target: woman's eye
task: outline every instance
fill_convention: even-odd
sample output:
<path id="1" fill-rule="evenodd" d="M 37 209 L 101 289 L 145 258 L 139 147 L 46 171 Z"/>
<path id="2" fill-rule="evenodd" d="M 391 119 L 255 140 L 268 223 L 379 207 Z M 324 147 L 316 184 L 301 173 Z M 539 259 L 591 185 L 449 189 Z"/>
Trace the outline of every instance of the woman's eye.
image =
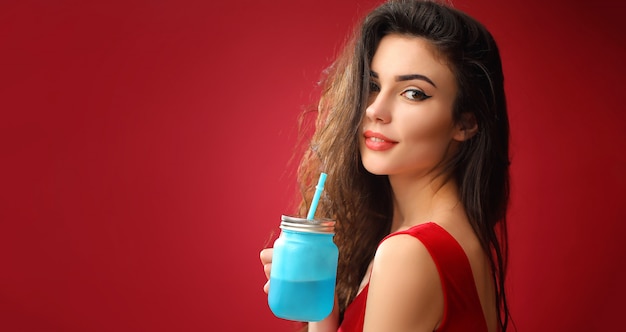
<path id="1" fill-rule="evenodd" d="M 425 94 L 423 91 L 415 89 L 410 89 L 405 91 L 401 94 L 403 95 L 410 100 L 418 101 L 422 101 L 427 99 L 431 97 L 431 96 Z"/>
<path id="2" fill-rule="evenodd" d="M 369 89 L 370 93 L 375 92 L 380 92 L 380 86 L 375 82 L 370 82 L 369 85 Z"/>

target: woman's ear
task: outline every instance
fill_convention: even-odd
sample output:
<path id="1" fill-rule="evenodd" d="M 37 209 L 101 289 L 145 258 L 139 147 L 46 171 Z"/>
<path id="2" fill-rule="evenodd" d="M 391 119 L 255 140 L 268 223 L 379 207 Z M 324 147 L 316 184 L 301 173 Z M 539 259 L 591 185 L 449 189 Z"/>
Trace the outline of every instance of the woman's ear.
<path id="1" fill-rule="evenodd" d="M 476 119 L 473 113 L 466 112 L 461 114 L 460 120 L 456 126 L 456 131 L 453 137 L 453 139 L 460 142 L 465 141 L 473 137 L 478 131 L 478 127 Z"/>

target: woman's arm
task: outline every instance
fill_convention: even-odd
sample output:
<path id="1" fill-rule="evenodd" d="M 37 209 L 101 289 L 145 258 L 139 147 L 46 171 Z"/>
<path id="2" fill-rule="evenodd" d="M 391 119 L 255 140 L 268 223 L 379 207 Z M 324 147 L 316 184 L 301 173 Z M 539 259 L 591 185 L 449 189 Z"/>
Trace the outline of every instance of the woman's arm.
<path id="1" fill-rule="evenodd" d="M 365 314 L 364 332 L 379 331 L 399 332 L 408 331 L 434 331 L 442 320 L 444 307 L 443 291 L 437 268 L 429 253 L 422 243 L 409 235 L 398 235 L 387 239 L 382 243 L 377 250 L 371 275 Z"/>

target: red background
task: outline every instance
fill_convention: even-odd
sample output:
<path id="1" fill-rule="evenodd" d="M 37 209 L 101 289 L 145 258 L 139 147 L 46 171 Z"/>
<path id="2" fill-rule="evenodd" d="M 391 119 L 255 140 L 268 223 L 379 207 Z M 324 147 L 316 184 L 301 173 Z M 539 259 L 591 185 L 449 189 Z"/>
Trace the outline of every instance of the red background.
<path id="1" fill-rule="evenodd" d="M 116 1 L 2 1 L 0 7 L 0 331 L 291 331 L 292 324 L 272 317 L 261 288 L 265 280 L 257 255 L 277 229 L 280 214 L 292 211 L 294 189 L 293 164 L 287 163 L 295 150 L 297 114 L 316 99 L 315 81 L 333 57 L 354 21 L 378 1 Z M 454 4 L 485 23 L 499 41 L 504 63 L 512 129 L 512 202 L 510 212 L 511 251 L 509 298 L 513 317 L 520 331 L 599 331 L 620 328 L 626 295 L 624 258 L 626 164 L 624 130 L 626 115 L 624 107 L 625 7 L 620 1 L 529 1 L 459 0 Z"/>

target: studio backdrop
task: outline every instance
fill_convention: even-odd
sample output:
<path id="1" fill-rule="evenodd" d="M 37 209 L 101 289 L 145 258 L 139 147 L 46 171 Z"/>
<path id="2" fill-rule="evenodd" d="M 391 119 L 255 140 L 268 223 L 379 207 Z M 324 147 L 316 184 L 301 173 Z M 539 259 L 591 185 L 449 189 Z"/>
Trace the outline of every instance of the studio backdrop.
<path id="1" fill-rule="evenodd" d="M 379 3 L 373 0 L 265 1 L 71 1 L 7 1 L 0 2 L 0 331 L 292 331 L 294 325 L 272 316 L 262 289 L 265 279 L 258 254 L 276 238 L 281 214 L 293 212 L 296 197 L 295 170 L 298 158 L 298 115 L 314 108 L 321 73 L 331 62 L 360 16 Z M 623 132 L 626 121 L 624 105 L 625 5 L 619 1 L 538 1 L 456 0 L 453 5 L 481 20 L 495 35 L 502 53 L 511 125 L 512 192 L 510 214 L 510 255 L 508 294 L 513 319 L 519 331 L 601 331 L 621 328 L 626 289 L 623 265 L 625 224 L 626 146 Z"/>

